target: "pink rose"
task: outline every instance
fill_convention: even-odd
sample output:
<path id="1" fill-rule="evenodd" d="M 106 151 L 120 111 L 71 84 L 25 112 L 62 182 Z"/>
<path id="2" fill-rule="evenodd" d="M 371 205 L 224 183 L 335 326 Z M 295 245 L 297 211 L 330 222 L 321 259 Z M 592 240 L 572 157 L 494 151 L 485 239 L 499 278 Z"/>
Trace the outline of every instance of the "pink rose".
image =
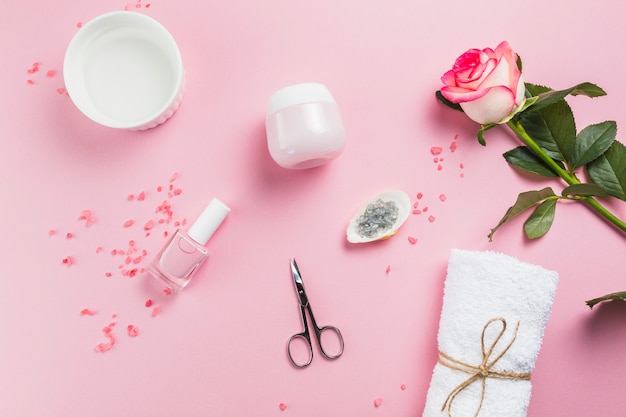
<path id="1" fill-rule="evenodd" d="M 449 101 L 459 104 L 468 117 L 483 125 L 505 123 L 521 108 L 525 101 L 525 87 L 519 70 L 517 66 L 517 55 L 505 40 L 493 50 L 490 48 L 469 50 L 457 58 L 452 69 L 446 72 L 441 79 L 445 85 L 441 90 L 441 94 Z"/>

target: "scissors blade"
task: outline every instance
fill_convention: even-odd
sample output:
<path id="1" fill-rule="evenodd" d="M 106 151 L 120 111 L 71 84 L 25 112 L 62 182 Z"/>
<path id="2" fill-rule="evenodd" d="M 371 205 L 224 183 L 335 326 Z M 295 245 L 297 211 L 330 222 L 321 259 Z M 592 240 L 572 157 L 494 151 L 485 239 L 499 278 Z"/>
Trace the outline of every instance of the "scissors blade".
<path id="1" fill-rule="evenodd" d="M 299 303 L 303 307 L 308 305 L 308 298 L 305 291 L 303 281 L 298 267 L 295 259 L 290 259 L 290 265 L 292 276 L 294 283 Z"/>

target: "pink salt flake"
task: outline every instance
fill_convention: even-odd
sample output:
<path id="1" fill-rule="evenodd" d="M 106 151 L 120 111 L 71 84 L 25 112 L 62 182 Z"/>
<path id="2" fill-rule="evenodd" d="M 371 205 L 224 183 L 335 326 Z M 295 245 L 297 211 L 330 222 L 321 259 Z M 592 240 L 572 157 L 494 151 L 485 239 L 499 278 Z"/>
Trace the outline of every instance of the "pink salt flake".
<path id="1" fill-rule="evenodd" d="M 105 275 L 107 277 L 111 277 L 112 275 L 112 273 L 110 272 L 106 272 Z"/>
<path id="2" fill-rule="evenodd" d="M 428 217 L 428 221 L 432 223 L 433 222 L 437 219 L 435 217 L 431 215 L 431 216 Z"/>
<path id="3" fill-rule="evenodd" d="M 434 146 L 430 148 L 430 150 L 433 155 L 437 155 L 441 154 L 443 150 L 442 147 Z"/>
<path id="4" fill-rule="evenodd" d="M 418 240 L 418 239 L 412 236 L 409 236 L 408 239 L 409 243 L 414 244 L 416 244 Z"/>
<path id="5" fill-rule="evenodd" d="M 443 170 L 443 167 L 440 163 L 437 167 L 438 172 L 439 171 Z"/>
<path id="6" fill-rule="evenodd" d="M 457 148 L 457 142 L 454 142 L 454 141 L 450 143 L 449 148 L 451 152 L 455 152 Z"/>
<path id="7" fill-rule="evenodd" d="M 46 75 L 48 78 L 52 78 L 56 75 L 56 71 L 54 70 L 48 70 L 46 74 Z"/>
<path id="8" fill-rule="evenodd" d="M 157 306 L 155 306 L 152 311 L 151 315 L 153 316 L 151 317 L 155 317 L 159 315 L 160 313 L 160 308 Z"/>
<path id="9" fill-rule="evenodd" d="M 403 392 L 404 391 L 406 390 L 406 386 L 405 384 L 401 384 L 400 388 Z"/>
<path id="10" fill-rule="evenodd" d="M 62 263 L 69 267 L 73 265 L 74 262 L 72 257 L 70 256 L 68 256 L 62 260 Z"/>
<path id="11" fill-rule="evenodd" d="M 163 188 L 162 186 L 158 186 L 157 188 L 157 192 L 162 192 Z"/>
<path id="12" fill-rule="evenodd" d="M 127 196 L 127 200 L 129 201 L 133 201 L 135 199 L 135 195 L 134 194 L 130 194 Z"/>
<path id="13" fill-rule="evenodd" d="M 100 246 L 98 246 L 95 251 L 96 253 L 100 253 L 103 252 L 103 248 Z"/>
<path id="14" fill-rule="evenodd" d="M 440 201 L 446 201 L 447 197 L 445 194 L 441 194 L 439 197 Z"/>
<path id="15" fill-rule="evenodd" d="M 389 274 L 391 270 L 391 266 L 389 265 L 388 264 L 385 272 L 387 274 Z"/>
<path id="16" fill-rule="evenodd" d="M 174 172 L 171 176 L 169 182 L 172 183 L 177 180 L 177 179 L 179 175 L 179 173 L 178 172 Z"/>
<path id="17" fill-rule="evenodd" d="M 285 411 L 287 409 L 287 405 L 285 403 L 281 403 L 279 404 L 279 408 L 281 411 Z"/>
<path id="18" fill-rule="evenodd" d="M 137 200 L 140 201 L 144 201 L 146 197 L 146 193 L 143 191 L 141 191 L 137 197 Z"/>
<path id="19" fill-rule="evenodd" d="M 423 212 L 427 212 L 429 208 L 428 207 L 424 207 L 422 210 Z"/>
<path id="20" fill-rule="evenodd" d="M 81 310 L 80 315 L 83 316 L 94 316 L 96 313 L 96 311 L 86 308 L 85 308 Z"/>
<path id="21" fill-rule="evenodd" d="M 61 95 L 65 93 L 66 92 L 65 88 L 60 87 L 56 89 L 57 93 Z"/>
<path id="22" fill-rule="evenodd" d="M 134 225 L 134 220 L 128 220 L 124 222 L 123 226 L 124 228 L 128 228 Z"/>
<path id="23" fill-rule="evenodd" d="M 56 230 L 55 229 L 51 229 L 48 231 L 48 235 L 51 236 L 52 236 L 56 234 Z"/>
<path id="24" fill-rule="evenodd" d="M 422 211 L 418 209 L 414 209 L 413 211 L 412 209 L 412 214 L 421 214 L 422 212 Z"/>
<path id="25" fill-rule="evenodd" d="M 130 337 L 134 337 L 138 336 L 139 332 L 139 330 L 136 325 L 129 324 L 127 327 L 127 332 Z"/>
<path id="26" fill-rule="evenodd" d="M 26 79 L 28 80 L 26 81 L 28 85 L 33 85 L 35 84 L 34 80 L 30 79 Z"/>
<path id="27" fill-rule="evenodd" d="M 150 230 L 154 228 L 155 224 L 154 220 L 150 219 L 152 220 L 148 220 L 144 226 L 144 230 Z"/>
<path id="28" fill-rule="evenodd" d="M 77 28 L 81 28 L 83 25 L 83 23 L 81 22 L 77 22 L 76 25 Z"/>
<path id="29" fill-rule="evenodd" d="M 419 202 L 415 202 L 413 205 L 413 208 L 416 208 L 414 209 L 418 208 L 419 204 Z"/>
<path id="30" fill-rule="evenodd" d="M 419 192 L 416 196 L 418 200 L 422 198 L 423 198 L 423 193 Z"/>
<path id="31" fill-rule="evenodd" d="M 145 306 L 148 307 L 149 307 L 153 305 L 153 301 L 151 299 L 147 299 L 145 302 Z"/>
<path id="32" fill-rule="evenodd" d="M 383 401 L 382 397 L 376 397 L 374 400 L 374 406 L 377 408 L 381 406 Z"/>
<path id="33" fill-rule="evenodd" d="M 166 287 L 166 288 L 163 289 L 163 293 L 167 296 L 171 294 L 171 289 L 170 289 Z"/>
<path id="34" fill-rule="evenodd" d="M 72 239 L 74 237 L 73 233 L 69 232 L 66 234 L 66 238 L 68 239 Z"/>
<path id="35" fill-rule="evenodd" d="M 460 169 L 464 169 L 464 164 L 462 163 L 459 164 Z"/>
<path id="36" fill-rule="evenodd" d="M 96 352 L 101 353 L 108 351 L 113 347 L 113 343 L 99 343 L 94 348 Z"/>

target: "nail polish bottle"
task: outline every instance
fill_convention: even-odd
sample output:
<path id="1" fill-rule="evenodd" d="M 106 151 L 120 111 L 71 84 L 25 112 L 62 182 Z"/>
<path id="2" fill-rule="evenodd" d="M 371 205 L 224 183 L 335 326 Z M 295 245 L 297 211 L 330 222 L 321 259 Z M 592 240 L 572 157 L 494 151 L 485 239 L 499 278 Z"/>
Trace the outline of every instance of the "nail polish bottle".
<path id="1" fill-rule="evenodd" d="M 146 268 L 150 274 L 161 281 L 169 288 L 177 292 L 182 291 L 189 282 L 198 268 L 208 258 L 208 251 L 205 245 L 227 216 L 231 209 L 217 199 L 213 199 L 202 213 L 187 231 L 179 229 L 159 253 L 154 261 Z"/>

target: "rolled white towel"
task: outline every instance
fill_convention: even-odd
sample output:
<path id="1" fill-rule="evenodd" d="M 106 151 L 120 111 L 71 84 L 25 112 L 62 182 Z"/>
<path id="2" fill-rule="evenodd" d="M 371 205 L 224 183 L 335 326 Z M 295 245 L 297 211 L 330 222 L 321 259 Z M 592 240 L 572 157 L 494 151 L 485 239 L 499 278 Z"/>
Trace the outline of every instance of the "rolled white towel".
<path id="1" fill-rule="evenodd" d="M 439 360 L 434 369 L 423 413 L 424 417 L 440 417 L 450 415 L 454 417 L 526 417 L 531 393 L 530 374 L 534 368 L 544 335 L 544 330 L 550 314 L 559 278 L 557 273 L 501 253 L 486 251 L 471 251 L 452 249 L 444 289 L 444 296 L 438 335 Z"/>

